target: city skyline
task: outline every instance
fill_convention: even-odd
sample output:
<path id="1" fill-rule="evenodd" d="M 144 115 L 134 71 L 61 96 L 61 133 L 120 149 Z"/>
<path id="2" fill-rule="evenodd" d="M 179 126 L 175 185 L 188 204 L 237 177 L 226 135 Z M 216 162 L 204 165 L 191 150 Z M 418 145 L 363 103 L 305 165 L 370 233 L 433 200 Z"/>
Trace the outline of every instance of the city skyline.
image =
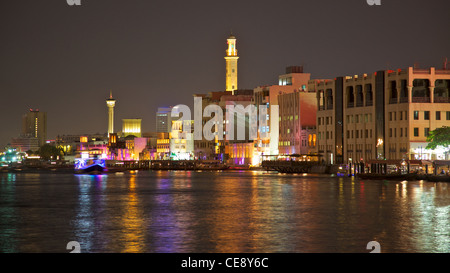
<path id="1" fill-rule="evenodd" d="M 277 76 L 289 65 L 303 65 L 312 78 L 327 78 L 373 72 L 382 69 L 406 68 L 417 63 L 421 67 L 441 67 L 444 58 L 449 56 L 450 40 L 440 27 L 428 28 L 422 23 L 425 18 L 431 18 L 434 26 L 449 25 L 449 19 L 445 15 L 445 1 L 411 1 L 406 4 L 383 2 L 381 6 L 371 7 L 364 1 L 354 1 L 350 3 L 291 1 L 274 2 L 242 3 L 219 9 L 210 3 L 202 5 L 202 11 L 197 10 L 201 1 L 195 1 L 190 5 L 185 3 L 187 10 L 170 12 L 166 3 L 147 4 L 121 1 L 93 2 L 85 0 L 80 7 L 70 7 L 63 1 L 24 4 L 19 1 L 5 5 L 0 31 L 6 42 L 0 46 L 3 61 L 0 65 L 0 87 L 3 93 L 0 144 L 4 146 L 20 133 L 20 117 L 30 108 L 38 108 L 48 113 L 48 137 L 53 138 L 58 134 L 107 133 L 107 115 L 103 104 L 111 89 L 118 101 L 116 123 L 125 118 L 143 118 L 142 131 L 155 131 L 154 117 L 158 107 L 192 103 L 192 94 L 225 90 L 225 39 L 232 31 L 239 41 L 239 89 L 252 89 L 262 85 L 276 84 Z M 298 20 L 294 15 L 296 9 L 283 9 L 284 4 L 293 4 L 301 11 Z M 319 9 L 327 7 L 336 11 L 324 19 Z M 320 24 L 305 24 L 301 18 L 312 20 L 320 17 Z M 409 22 L 404 28 L 395 28 L 397 22 Z M 420 40 L 424 31 L 433 39 Z M 231 14 L 232 21 L 220 20 Z M 420 15 L 421 20 L 405 20 Z M 353 21 L 342 15 L 352 15 Z M 332 42 L 338 38 L 341 43 Z"/>

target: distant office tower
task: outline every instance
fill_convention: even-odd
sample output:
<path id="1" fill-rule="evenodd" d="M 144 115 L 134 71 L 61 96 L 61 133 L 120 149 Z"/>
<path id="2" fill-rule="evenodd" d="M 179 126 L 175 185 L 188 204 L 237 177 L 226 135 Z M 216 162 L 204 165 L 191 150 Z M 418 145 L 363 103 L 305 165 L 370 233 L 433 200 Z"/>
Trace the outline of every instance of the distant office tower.
<path id="1" fill-rule="evenodd" d="M 40 146 L 44 145 L 46 140 L 47 134 L 47 117 L 46 112 L 39 112 L 38 108 L 36 110 L 30 109 L 27 114 L 23 115 L 22 122 L 22 135 L 24 136 L 38 138 L 38 145 Z"/>
<path id="2" fill-rule="evenodd" d="M 108 109 L 108 137 L 109 135 L 109 134 L 114 133 L 114 109 L 116 100 L 112 97 L 112 92 L 110 92 L 110 96 L 106 101 L 106 102 Z"/>
<path id="3" fill-rule="evenodd" d="M 172 125 L 171 113 L 172 107 L 161 107 L 163 108 L 158 108 L 158 110 L 156 116 L 156 132 L 160 133 L 167 132 L 171 132 L 171 123 Z"/>
<path id="4" fill-rule="evenodd" d="M 122 136 L 125 137 L 132 135 L 139 138 L 141 137 L 141 123 L 142 119 L 122 119 Z"/>
<path id="5" fill-rule="evenodd" d="M 227 40 L 227 43 L 228 47 L 226 51 L 226 57 L 224 57 L 226 61 L 226 91 L 231 91 L 234 95 L 234 91 L 238 89 L 237 67 L 237 63 L 239 58 L 237 55 L 236 42 L 236 37 L 232 35 L 230 35 Z"/>

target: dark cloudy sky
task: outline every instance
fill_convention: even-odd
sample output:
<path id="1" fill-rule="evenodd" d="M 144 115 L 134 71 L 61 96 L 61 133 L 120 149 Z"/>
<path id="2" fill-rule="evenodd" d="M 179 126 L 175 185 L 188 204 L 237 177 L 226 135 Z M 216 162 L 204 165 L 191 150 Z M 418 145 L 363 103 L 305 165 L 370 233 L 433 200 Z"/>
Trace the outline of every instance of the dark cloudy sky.
<path id="1" fill-rule="evenodd" d="M 450 0 L 381 0 L 382 6 L 368 6 L 365 0 L 232 0 L 228 1 L 166 0 L 81 0 L 81 6 L 68 6 L 65 0 L 1 0 L 0 8 L 0 145 L 4 146 L 21 131 L 21 116 L 30 108 L 37 108 L 48 113 L 48 137 L 53 138 L 58 134 L 102 133 L 107 131 L 107 111 L 105 101 L 111 89 L 117 100 L 115 128 L 120 131 L 122 118 L 143 118 L 143 131 L 154 131 L 155 111 L 158 106 L 193 104 L 192 94 L 223 90 L 225 85 L 225 64 L 224 57 L 227 37 L 231 29 L 236 37 L 239 56 L 239 87 L 251 89 L 259 85 L 276 84 L 278 75 L 284 73 L 286 65 L 303 65 L 313 78 L 332 78 L 336 76 L 360 74 L 388 68 L 394 69 L 407 67 L 417 63 L 422 67 L 442 67 L 443 57 L 450 57 Z"/>

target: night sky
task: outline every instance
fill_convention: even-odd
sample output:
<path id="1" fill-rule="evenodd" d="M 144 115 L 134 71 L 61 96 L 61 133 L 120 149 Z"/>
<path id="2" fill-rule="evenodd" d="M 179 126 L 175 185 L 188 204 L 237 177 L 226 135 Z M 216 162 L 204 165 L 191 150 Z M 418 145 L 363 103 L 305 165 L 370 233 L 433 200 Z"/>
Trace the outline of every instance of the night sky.
<path id="1" fill-rule="evenodd" d="M 381 0 L 382 6 L 370 6 L 363 0 L 273 0 L 207 1 L 185 0 L 181 1 L 119 0 L 81 0 L 81 6 L 69 6 L 65 0 L 2 0 L 0 4 L 0 147 L 4 147 L 12 138 L 21 134 L 21 117 L 31 108 L 47 112 L 48 139 L 54 138 L 59 134 L 105 133 L 107 129 L 107 110 L 105 101 L 111 89 L 117 101 L 115 109 L 115 131 L 121 130 L 123 118 L 142 118 L 143 132 L 155 131 L 155 114 L 157 107 L 181 104 L 193 105 L 192 94 L 225 90 L 225 57 L 226 40 L 231 30 L 236 37 L 239 60 L 239 89 L 252 89 L 258 86 L 276 84 L 278 75 L 284 73 L 286 66 L 303 65 L 306 72 L 311 73 L 313 78 L 333 78 L 337 76 L 369 73 L 382 69 L 406 68 L 416 63 L 423 68 L 431 66 L 441 68 L 445 57 L 450 57 L 450 0 Z"/>

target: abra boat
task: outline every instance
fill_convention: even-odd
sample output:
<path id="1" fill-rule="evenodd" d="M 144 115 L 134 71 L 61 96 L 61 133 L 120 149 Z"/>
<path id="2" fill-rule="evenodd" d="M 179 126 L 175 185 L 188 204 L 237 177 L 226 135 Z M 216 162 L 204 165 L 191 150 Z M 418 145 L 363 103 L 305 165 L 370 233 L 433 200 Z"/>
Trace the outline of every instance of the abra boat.
<path id="1" fill-rule="evenodd" d="M 106 169 L 105 161 L 104 159 L 92 158 L 82 159 L 84 158 L 77 158 L 75 164 L 75 173 L 98 174 L 102 173 L 107 170 Z"/>

